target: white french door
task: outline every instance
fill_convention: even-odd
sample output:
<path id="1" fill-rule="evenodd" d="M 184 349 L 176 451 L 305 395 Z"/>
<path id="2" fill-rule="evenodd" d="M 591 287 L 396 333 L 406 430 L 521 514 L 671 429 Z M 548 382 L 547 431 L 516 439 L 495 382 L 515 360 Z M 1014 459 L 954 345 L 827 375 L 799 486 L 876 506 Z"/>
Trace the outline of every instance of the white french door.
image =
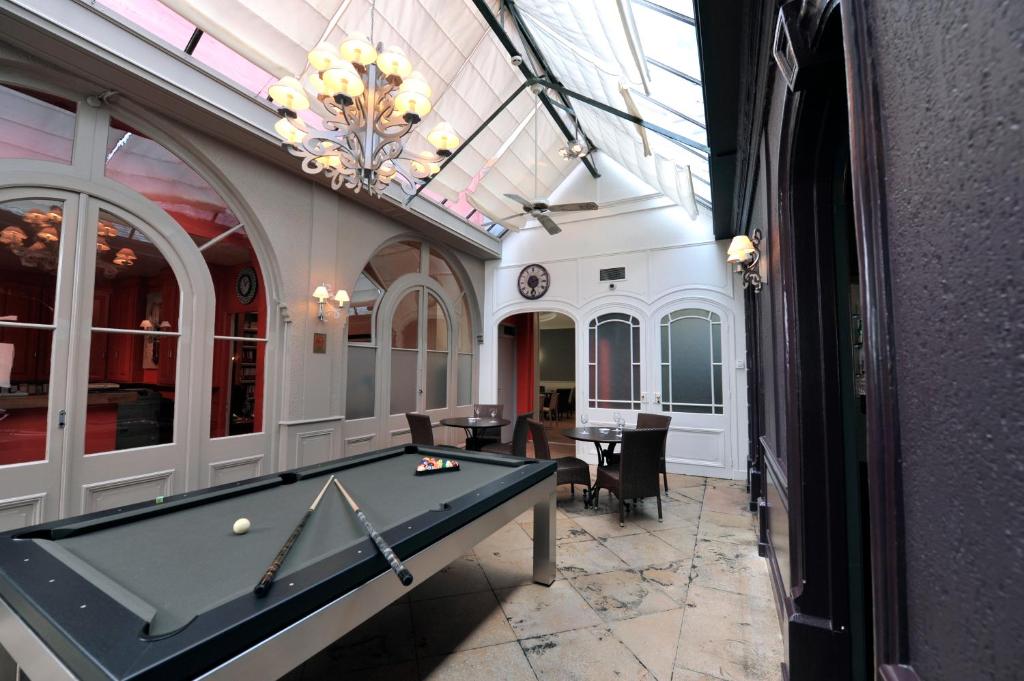
<path id="1" fill-rule="evenodd" d="M 381 382 L 381 404 L 387 405 L 383 437 L 385 443 L 409 442 L 406 412 L 416 412 L 428 415 L 434 423 L 449 414 L 452 401 L 453 330 L 449 306 L 441 289 L 430 282 L 401 288 L 383 306 L 381 337 L 384 341 L 385 354 L 377 360 L 385 365 L 387 380 Z M 436 426 L 434 430 L 436 443 L 447 443 L 452 436 L 447 427 Z"/>
<path id="2" fill-rule="evenodd" d="M 88 195 L 26 189 L 0 191 L 0 215 L 5 226 L 0 237 L 0 387 L 0 421 L 0 527 L 14 527 L 68 515 L 105 509 L 183 491 L 188 487 L 186 459 L 188 426 L 197 409 L 175 397 L 191 391 L 193 288 L 186 267 L 177 255 L 185 244 L 173 244 L 140 218 Z"/>

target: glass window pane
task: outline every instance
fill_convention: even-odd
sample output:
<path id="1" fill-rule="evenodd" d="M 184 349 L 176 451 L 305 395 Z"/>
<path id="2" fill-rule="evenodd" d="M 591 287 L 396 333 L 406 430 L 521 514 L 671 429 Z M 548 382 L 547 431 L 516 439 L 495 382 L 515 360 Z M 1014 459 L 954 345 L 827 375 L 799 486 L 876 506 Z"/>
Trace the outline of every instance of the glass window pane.
<path id="1" fill-rule="evenodd" d="M 383 289 L 367 275 L 365 270 L 357 279 L 355 288 L 351 294 L 348 313 L 348 339 L 350 343 L 363 343 L 370 344 L 374 343 L 373 315 L 377 305 L 383 293 Z"/>
<path id="2" fill-rule="evenodd" d="M 654 64 L 649 62 L 649 71 L 651 75 L 651 85 L 653 98 L 674 110 L 702 123 L 705 121 L 704 95 L 700 86 Z"/>
<path id="3" fill-rule="evenodd" d="M 419 347 L 418 340 L 419 291 L 414 290 L 406 294 L 397 305 L 393 317 L 391 335 L 393 348 L 414 349 Z"/>
<path id="4" fill-rule="evenodd" d="M 0 322 L 0 444 L 0 466 L 46 459 L 47 425 L 50 386 L 49 381 L 53 331 L 47 330 L 4 327 Z"/>
<path id="5" fill-rule="evenodd" d="M 257 256 L 243 227 L 201 251 L 213 281 L 215 296 L 215 313 L 214 334 L 219 335 L 236 335 L 232 330 L 240 314 L 244 315 L 248 329 L 244 336 L 266 338 L 267 301 L 265 285 Z M 201 247 L 208 239 L 191 233 L 192 238 Z"/>
<path id="6" fill-rule="evenodd" d="M 473 356 L 470 354 L 459 354 L 458 359 L 458 374 L 457 405 L 461 406 L 472 404 L 472 372 Z"/>
<path id="7" fill-rule="evenodd" d="M 0 158 L 34 159 L 64 163 L 71 163 L 75 124 L 76 104 L 62 98 L 21 88 L 0 85 Z"/>
<path id="8" fill-rule="evenodd" d="M 264 359 L 266 344 L 262 342 L 218 339 L 214 343 L 212 396 L 210 437 L 219 437 L 262 432 Z M 240 326 L 238 335 L 255 336 L 256 323 L 255 314 L 241 314 L 240 316 L 251 331 L 247 331 Z"/>
<path id="9" fill-rule="evenodd" d="M 667 352 L 669 344 L 669 335 L 668 330 L 669 328 L 667 323 L 668 317 L 664 316 L 660 326 L 661 348 L 662 348 L 661 361 L 665 362 L 668 361 L 668 357 Z"/>
<path id="10" fill-rule="evenodd" d="M 172 442 L 177 355 L 177 336 L 145 336 L 134 334 L 93 332 L 91 336 L 88 401 L 86 415 L 85 454 L 157 445 Z"/>
<path id="11" fill-rule="evenodd" d="M 114 13 L 183 51 L 196 27 L 158 0 L 96 0 L 96 4 L 106 7 Z"/>
<path id="12" fill-rule="evenodd" d="M 210 33 L 205 33 L 199 41 L 193 54 L 194 59 L 209 67 L 218 74 L 236 83 L 246 90 L 258 95 L 265 95 L 267 89 L 276 79 L 269 73 L 265 71 L 216 39 Z"/>
<path id="13" fill-rule="evenodd" d="M 0 320 L 45 324 L 53 323 L 57 278 L 57 271 L 62 242 L 63 206 L 60 202 L 30 199 L 0 203 Z"/>
<path id="14" fill-rule="evenodd" d="M 427 352 L 426 399 L 426 409 L 437 409 L 444 408 L 447 404 L 447 378 L 448 352 Z"/>
<path id="15" fill-rule="evenodd" d="M 649 58 L 656 60 L 692 77 L 700 79 L 701 75 L 695 26 L 671 17 L 663 13 L 640 4 L 633 4 L 632 8 L 638 32 L 641 38 L 644 54 Z"/>
<path id="16" fill-rule="evenodd" d="M 632 330 L 630 324 L 613 322 L 600 324 L 598 328 L 597 347 L 597 389 L 596 393 L 598 400 L 628 401 L 632 399 L 631 380 L 632 375 L 631 348 Z"/>
<path id="17" fill-rule="evenodd" d="M 426 346 L 428 350 L 443 351 L 448 350 L 448 336 L 449 332 L 447 318 L 443 307 L 440 303 L 432 294 L 428 294 L 427 301 L 427 341 Z"/>
<path id="18" fill-rule="evenodd" d="M 399 414 L 416 411 L 418 355 L 418 351 L 395 349 L 391 354 L 390 414 Z"/>
<path id="19" fill-rule="evenodd" d="M 400 277 L 407 274 L 420 272 L 421 256 L 421 244 L 414 241 L 400 241 L 381 248 L 371 259 L 367 266 L 366 271 L 369 276 L 386 290 Z"/>
<path id="20" fill-rule="evenodd" d="M 178 331 L 179 303 L 179 290 L 175 275 L 161 252 L 136 226 L 106 211 L 100 211 L 96 234 L 97 251 L 93 327 L 171 331 Z"/>
<path id="21" fill-rule="evenodd" d="M 473 349 L 472 326 L 472 320 L 469 307 L 464 296 L 461 305 L 461 312 L 459 320 L 459 328 L 458 351 L 462 353 L 472 353 Z"/>
<path id="22" fill-rule="evenodd" d="M 462 294 L 462 290 L 449 264 L 441 254 L 432 248 L 429 251 L 429 275 L 441 284 L 446 293 L 450 297 L 452 301 L 457 301 Z"/>
<path id="23" fill-rule="evenodd" d="M 723 396 L 722 392 L 723 388 L 722 381 L 722 366 L 714 366 L 712 371 L 713 375 L 714 397 L 714 404 L 719 405 L 723 404 Z"/>
<path id="24" fill-rule="evenodd" d="M 716 323 L 711 324 L 712 346 L 712 361 L 718 363 L 722 362 L 721 341 L 721 325 Z"/>
<path id="25" fill-rule="evenodd" d="M 371 417 L 374 415 L 375 401 L 376 348 L 355 346 L 348 346 L 348 367 L 346 393 L 346 419 L 351 420 Z"/>
<path id="26" fill-rule="evenodd" d="M 671 322 L 671 365 L 672 393 L 673 403 L 711 404 L 710 341 L 707 321 L 690 317 Z"/>

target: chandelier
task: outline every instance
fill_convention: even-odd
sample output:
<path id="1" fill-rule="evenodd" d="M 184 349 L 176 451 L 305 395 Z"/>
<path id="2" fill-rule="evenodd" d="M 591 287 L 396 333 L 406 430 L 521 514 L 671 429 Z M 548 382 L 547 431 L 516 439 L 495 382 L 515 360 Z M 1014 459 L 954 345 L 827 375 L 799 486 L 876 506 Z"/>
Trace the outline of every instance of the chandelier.
<path id="1" fill-rule="evenodd" d="M 394 180 L 408 193 L 413 193 L 419 183 L 436 174 L 444 157 L 450 156 L 461 141 L 452 126 L 445 122 L 438 123 L 426 137 L 435 150 L 406 154 L 405 145 L 412 130 L 431 110 L 431 88 L 400 48 L 372 43 L 374 9 L 371 9 L 371 38 L 357 34 L 350 35 L 338 46 L 322 41 L 307 56 L 312 71 L 303 81 L 291 76 L 283 77 L 269 88 L 268 94 L 282 116 L 273 127 L 290 153 L 303 159 L 302 169 L 309 174 L 324 172 L 336 190 L 341 186 L 358 191 L 364 189 L 374 195 L 381 195 Z M 321 119 L 323 129 L 309 127 L 299 114 L 308 110 Z"/>

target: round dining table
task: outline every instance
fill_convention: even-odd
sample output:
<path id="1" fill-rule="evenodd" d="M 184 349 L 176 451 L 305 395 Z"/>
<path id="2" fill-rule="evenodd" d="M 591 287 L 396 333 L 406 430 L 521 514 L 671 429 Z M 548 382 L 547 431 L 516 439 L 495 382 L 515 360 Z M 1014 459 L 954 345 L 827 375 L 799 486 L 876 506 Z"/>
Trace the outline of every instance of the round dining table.
<path id="1" fill-rule="evenodd" d="M 443 418 L 438 422 L 442 425 L 455 428 L 463 428 L 467 436 L 467 442 L 473 442 L 478 441 L 480 431 L 486 429 L 493 428 L 497 428 L 509 425 L 511 421 L 507 419 L 499 417 L 480 417 L 465 416 L 461 417 L 455 417 Z"/>
<path id="2" fill-rule="evenodd" d="M 594 443 L 598 453 L 598 465 L 608 465 L 614 461 L 616 447 L 622 442 L 622 433 L 634 429 L 630 428 L 624 428 L 620 431 L 612 427 L 587 426 L 562 430 L 562 434 L 570 440 Z"/>

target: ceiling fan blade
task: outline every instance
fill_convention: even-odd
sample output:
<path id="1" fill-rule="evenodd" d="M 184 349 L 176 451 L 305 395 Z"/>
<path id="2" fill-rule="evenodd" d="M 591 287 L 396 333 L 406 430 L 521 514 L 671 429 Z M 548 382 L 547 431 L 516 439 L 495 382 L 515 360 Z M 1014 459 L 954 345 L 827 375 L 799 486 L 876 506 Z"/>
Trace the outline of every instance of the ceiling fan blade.
<path id="1" fill-rule="evenodd" d="M 533 202 L 528 200 L 520 195 L 507 193 L 506 192 L 505 196 L 515 201 L 519 204 L 525 207 L 533 205 Z"/>
<path id="2" fill-rule="evenodd" d="M 506 216 L 494 221 L 500 224 L 506 221 L 511 220 L 528 215 L 529 214 L 525 212 L 521 212 L 512 215 Z"/>
<path id="3" fill-rule="evenodd" d="M 551 218 L 544 214 L 540 214 L 534 216 L 550 235 L 554 235 L 560 233 L 562 230 L 558 224 L 554 222 Z"/>
<path id="4" fill-rule="evenodd" d="M 594 202 L 581 202 L 579 203 L 568 203 L 549 205 L 548 210 L 552 212 L 583 211 L 599 210 L 599 205 Z"/>

